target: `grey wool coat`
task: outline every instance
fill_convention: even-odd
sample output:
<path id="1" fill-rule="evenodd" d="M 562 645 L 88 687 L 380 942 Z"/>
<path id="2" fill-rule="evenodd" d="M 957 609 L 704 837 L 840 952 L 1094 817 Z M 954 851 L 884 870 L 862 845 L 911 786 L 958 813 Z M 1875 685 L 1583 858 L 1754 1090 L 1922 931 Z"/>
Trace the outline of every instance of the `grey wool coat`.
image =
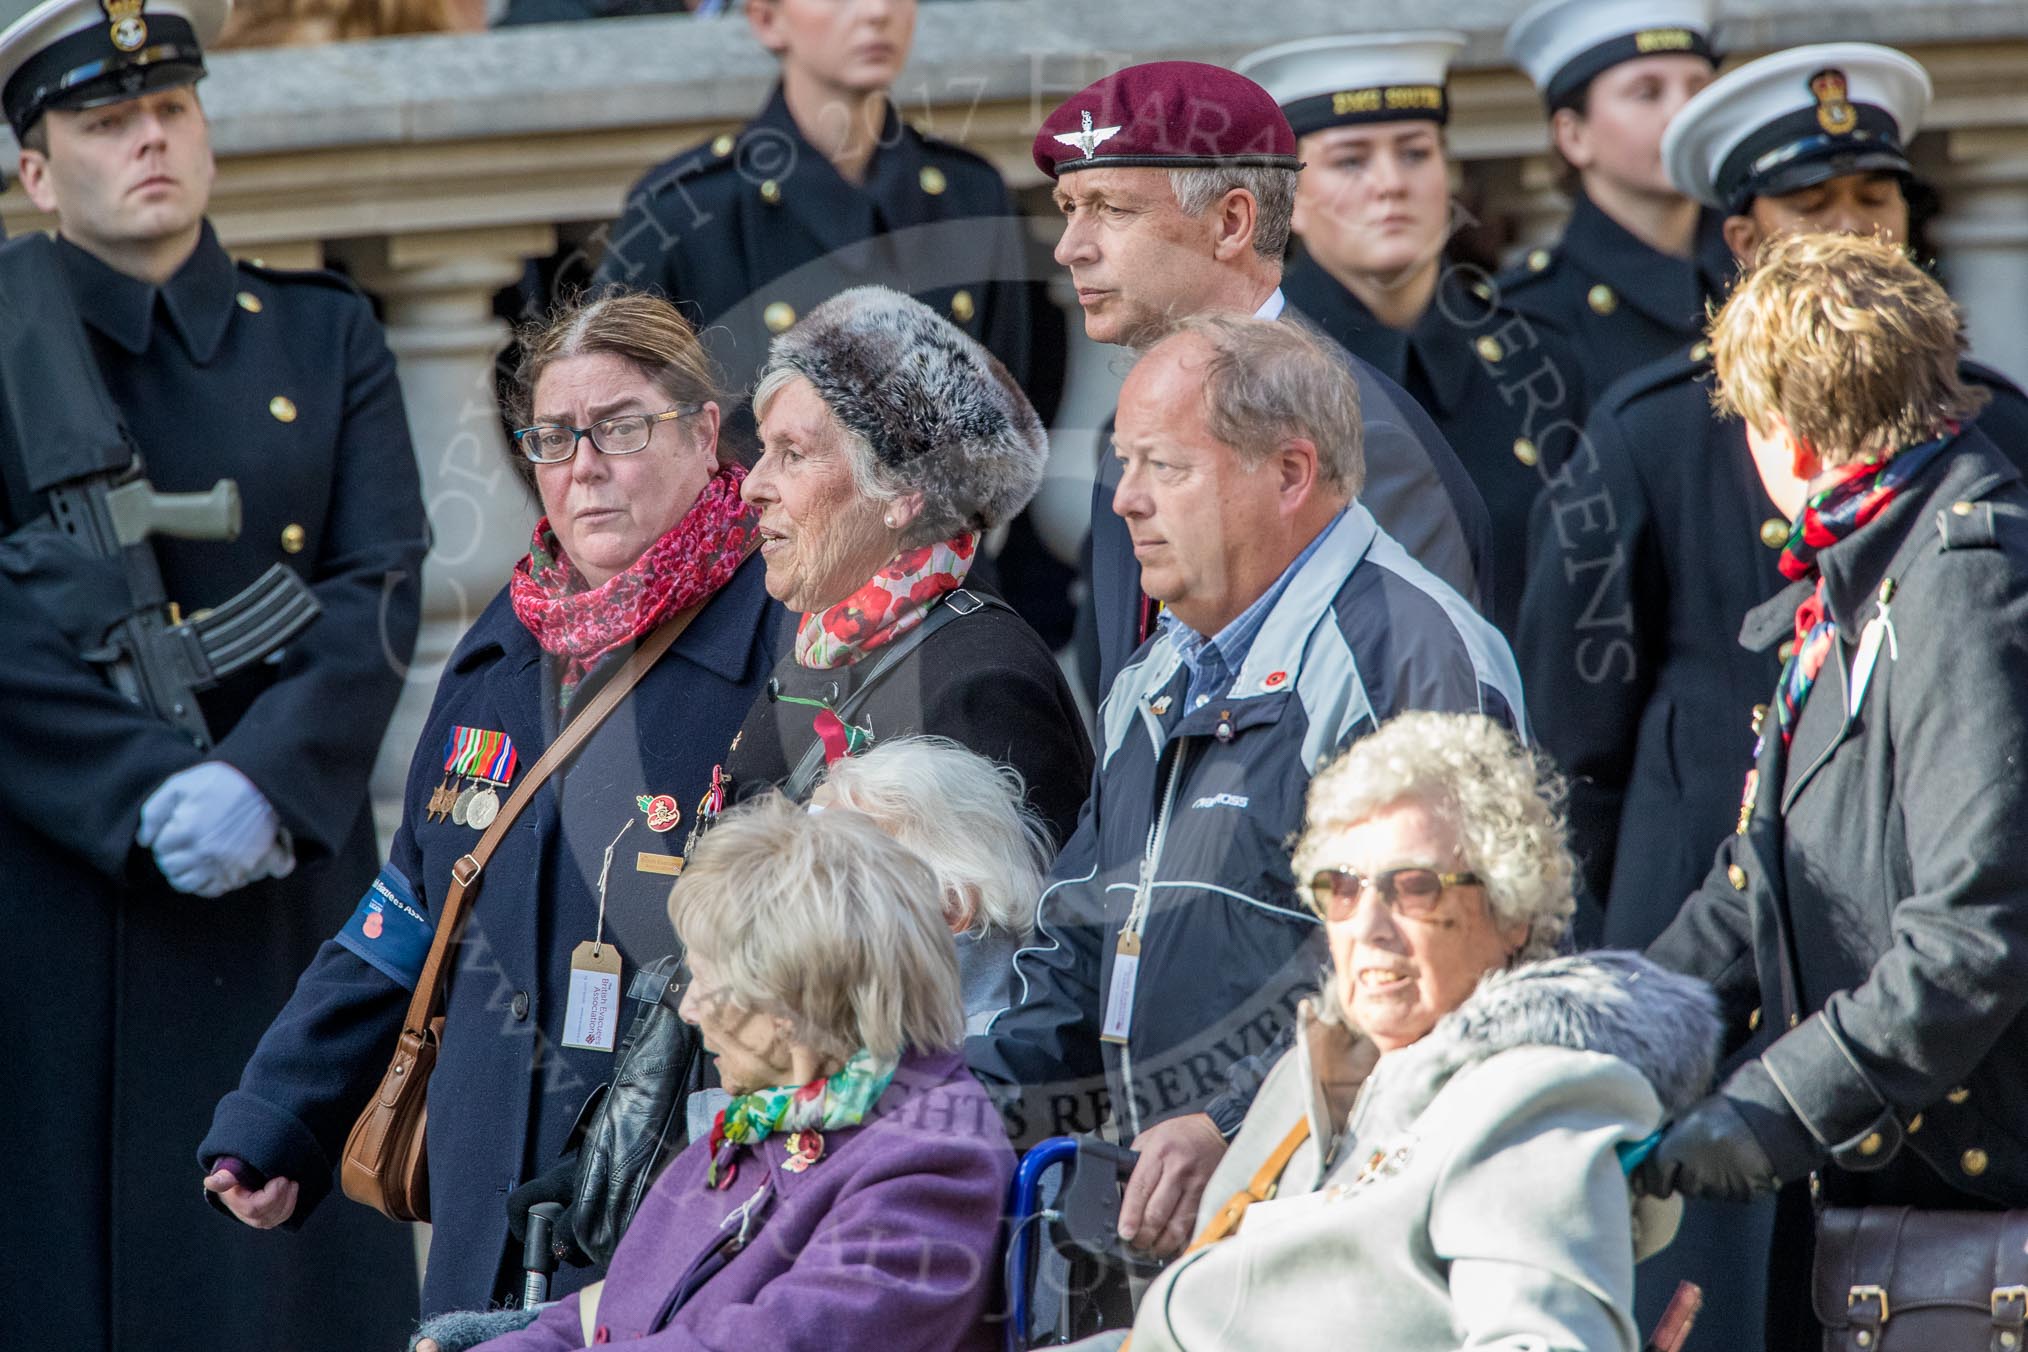
<path id="1" fill-rule="evenodd" d="M 1372 1049 L 1305 1007 L 1295 1047 L 1275 1066 L 1205 1194 L 1199 1227 L 1248 1182 L 1298 1119 L 1308 1115 L 1312 1133 L 1284 1170 L 1274 1199 L 1252 1205 L 1236 1235 L 1174 1263 L 1143 1297 L 1134 1330 L 1135 1352 L 1247 1352 L 1330 1345 L 1414 1352 L 1470 1348 L 1534 1352 L 1630 1352 L 1640 1344 L 1632 1316 L 1634 1263 L 1672 1238 L 1680 1202 L 1633 1201 L 1615 1146 L 1641 1140 L 1704 1090 L 1713 1072 L 1719 1026 L 1710 989 L 1626 952 L 1537 961 L 1489 977 L 1421 1041 L 1373 1059 Z M 1332 1114 L 1324 1083 L 1364 1075 L 1348 1119 Z"/>

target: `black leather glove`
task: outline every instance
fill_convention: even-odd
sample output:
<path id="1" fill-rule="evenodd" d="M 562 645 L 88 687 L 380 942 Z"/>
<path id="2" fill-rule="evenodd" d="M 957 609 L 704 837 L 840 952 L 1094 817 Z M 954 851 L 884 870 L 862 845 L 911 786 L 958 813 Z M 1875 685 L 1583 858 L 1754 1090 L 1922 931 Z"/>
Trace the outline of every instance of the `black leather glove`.
<path id="1" fill-rule="evenodd" d="M 1653 1152 L 1635 1170 L 1629 1180 L 1637 1193 L 1660 1198 L 1679 1193 L 1687 1197 L 1742 1201 L 1778 1189 L 1779 1183 L 1767 1153 L 1744 1116 L 1723 1094 L 1705 1098 L 1669 1127 Z"/>
<path id="2" fill-rule="evenodd" d="M 552 1247 L 560 1261 L 574 1267 L 590 1266 L 592 1261 L 577 1244 L 569 1208 L 574 1199 L 573 1186 L 579 1160 L 579 1154 L 574 1149 L 564 1155 L 546 1171 L 510 1192 L 506 1201 L 510 1231 L 517 1244 L 525 1239 L 528 1209 L 542 1202 L 557 1202 L 565 1208 L 552 1233 Z"/>

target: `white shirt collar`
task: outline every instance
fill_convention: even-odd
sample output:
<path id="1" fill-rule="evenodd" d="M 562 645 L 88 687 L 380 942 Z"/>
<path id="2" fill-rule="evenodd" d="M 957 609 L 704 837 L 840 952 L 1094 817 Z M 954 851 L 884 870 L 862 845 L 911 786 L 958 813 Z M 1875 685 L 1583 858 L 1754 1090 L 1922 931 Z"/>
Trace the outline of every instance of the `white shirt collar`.
<path id="1" fill-rule="evenodd" d="M 1271 321 L 1278 320 L 1284 309 L 1286 302 L 1281 288 L 1278 286 L 1255 313 L 1255 318 Z"/>

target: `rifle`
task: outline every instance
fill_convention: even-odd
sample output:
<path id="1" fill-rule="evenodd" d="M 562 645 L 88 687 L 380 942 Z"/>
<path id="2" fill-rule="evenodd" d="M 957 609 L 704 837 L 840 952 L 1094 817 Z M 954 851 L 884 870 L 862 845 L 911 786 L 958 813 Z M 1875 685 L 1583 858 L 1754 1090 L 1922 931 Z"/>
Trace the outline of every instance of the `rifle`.
<path id="1" fill-rule="evenodd" d="M 202 751 L 213 743 L 196 696 L 282 647 L 316 618 L 322 608 L 299 575 L 278 562 L 225 603 L 184 620 L 168 602 L 151 537 L 228 541 L 237 538 L 241 518 L 238 485 L 224 478 L 202 493 L 159 493 L 147 479 L 141 455 L 106 389 L 52 239 L 34 234 L 0 245 L 0 399 L 29 492 L 42 494 L 49 511 L 0 540 L 0 573 L 12 579 L 126 698 L 179 729 Z"/>

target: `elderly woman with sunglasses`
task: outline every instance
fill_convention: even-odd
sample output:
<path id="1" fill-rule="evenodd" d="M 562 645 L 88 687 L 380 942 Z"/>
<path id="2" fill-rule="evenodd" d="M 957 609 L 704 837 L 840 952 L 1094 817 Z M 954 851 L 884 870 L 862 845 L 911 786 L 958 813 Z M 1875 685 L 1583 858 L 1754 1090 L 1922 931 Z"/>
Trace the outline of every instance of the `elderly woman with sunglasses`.
<path id="1" fill-rule="evenodd" d="M 1134 1352 L 1219 1348 L 1231 1352 L 1344 1343 L 1403 1352 L 1487 1348 L 1599 1352 L 1639 1346 L 1632 1316 L 1634 1262 L 1673 1235 L 1675 1211 L 1632 1199 L 1623 1168 L 1669 1114 L 1696 1100 L 1712 1074 L 1718 1026 L 1709 990 L 1621 952 L 1557 958 L 1572 911 L 1572 863 L 1544 773 L 1506 731 L 1479 715 L 1405 713 L 1360 741 L 1312 781 L 1294 867 L 1304 895 L 1325 921 L 1332 968 L 1321 994 L 1299 1010 L 1296 1045 L 1275 1065 L 1205 1195 L 1196 1245 L 1162 1274 L 1139 1305 Z M 1247 1188 L 1274 1198 L 1246 1206 L 1231 1237 L 1211 1242 L 1207 1228 Z"/>
<path id="2" fill-rule="evenodd" d="M 611 295 L 570 306 L 525 339 L 510 411 L 517 422 L 515 467 L 543 509 L 527 554 L 448 659 L 408 777 L 404 816 L 384 868 L 350 923 L 323 949 L 255 1051 L 238 1090 L 221 1102 L 199 1154 L 213 1201 L 253 1227 L 299 1226 L 329 1194 L 348 1129 L 387 1065 L 457 860 L 469 852 L 541 755 L 644 641 L 682 625 L 669 649 L 543 787 L 502 839 L 448 964 L 442 1051 L 429 1087 L 429 1188 L 435 1237 L 423 1293 L 424 1312 L 493 1305 L 508 1231 L 504 1194 L 559 1152 L 591 1088 L 610 1078 L 614 1027 L 571 1016 L 574 954 L 582 944 L 619 959 L 618 989 L 669 946 L 664 909 L 690 809 L 710 790 L 714 765 L 790 637 L 764 587 L 754 511 L 740 497 L 745 472 L 718 448 L 720 400 L 709 363 L 686 321 L 664 300 Z M 566 1291 L 590 1274 L 566 1267 L 557 1280 Z"/>

